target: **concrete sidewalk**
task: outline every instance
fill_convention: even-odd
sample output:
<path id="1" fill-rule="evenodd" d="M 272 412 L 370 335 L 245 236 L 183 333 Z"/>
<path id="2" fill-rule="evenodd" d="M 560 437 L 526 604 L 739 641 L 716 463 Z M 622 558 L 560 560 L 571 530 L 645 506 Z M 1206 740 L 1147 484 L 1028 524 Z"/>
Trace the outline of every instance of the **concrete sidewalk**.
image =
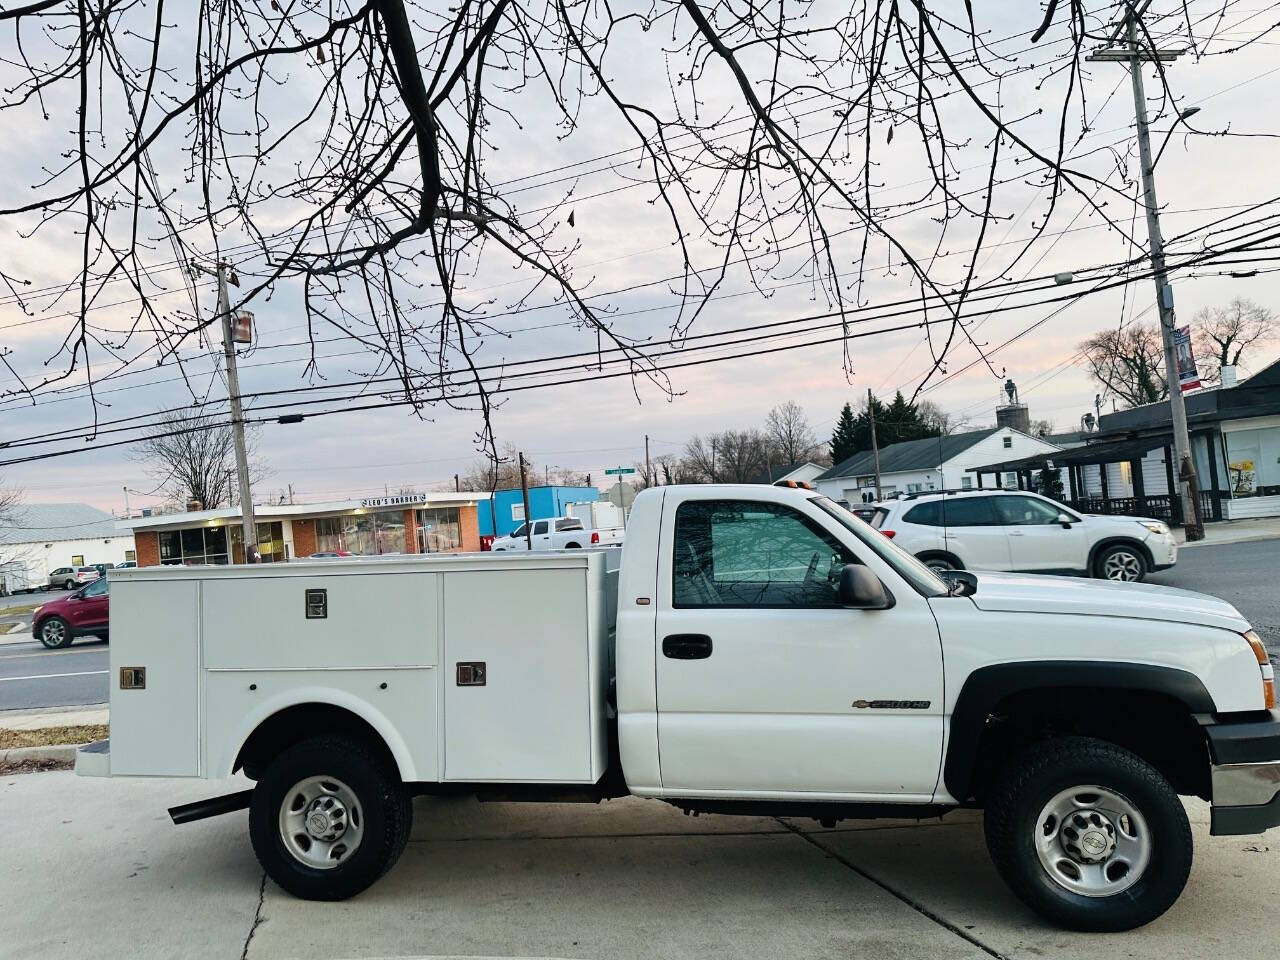
<path id="1" fill-rule="evenodd" d="M 107 703 L 89 706 L 47 707 L 28 710 L 24 709 L 0 711 L 0 729 L 21 730 L 30 730 L 54 727 L 64 727 L 107 724 L 109 720 L 109 712 Z"/>
<path id="2" fill-rule="evenodd" d="M 1261 519 L 1216 522 L 1204 524 L 1205 539 L 1187 544 L 1184 529 L 1180 527 L 1174 529 L 1174 535 L 1180 547 L 1190 548 L 1208 545 L 1218 545 L 1272 539 L 1280 536 L 1280 518 L 1265 518 Z"/>
<path id="3" fill-rule="evenodd" d="M 1184 896 L 1166 916 L 1140 931 L 1110 936 L 1070 934 L 1048 926 L 1023 907 L 997 878 L 984 850 L 979 815 L 966 813 L 916 826 L 888 820 L 819 830 L 812 822 L 768 818 L 688 817 L 662 802 L 626 799 L 601 805 L 479 804 L 468 798 L 416 800 L 413 838 L 398 866 L 371 889 L 344 904 L 297 901 L 264 880 L 250 849 L 244 812 L 174 828 L 165 807 L 244 787 L 244 782 L 96 780 L 49 772 L 0 779 L 0 808 L 22 829 L 9 831 L 0 883 L 0 943 L 6 956 L 85 960 L 97 957 L 276 958 L 436 957 L 455 956 L 592 958 L 596 960 L 809 960 L 813 958 L 968 960 L 1052 958 L 1174 960 L 1218 956 L 1241 960 L 1271 958 L 1280 929 L 1280 914 L 1267 908 L 1280 894 L 1280 853 L 1264 838 L 1209 838 L 1205 805 L 1190 804 L 1197 847 L 1195 868 Z"/>

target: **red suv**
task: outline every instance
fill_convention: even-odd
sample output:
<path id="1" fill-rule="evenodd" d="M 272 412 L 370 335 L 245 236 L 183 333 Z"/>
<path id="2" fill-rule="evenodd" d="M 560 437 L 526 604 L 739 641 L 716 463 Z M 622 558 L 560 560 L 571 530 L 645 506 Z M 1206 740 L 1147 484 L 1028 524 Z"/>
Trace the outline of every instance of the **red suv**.
<path id="1" fill-rule="evenodd" d="M 53 649 L 68 646 L 75 637 L 96 636 L 105 641 L 108 637 L 109 605 L 109 582 L 103 575 L 72 594 L 48 602 L 36 608 L 33 614 L 33 634 L 45 647 Z"/>

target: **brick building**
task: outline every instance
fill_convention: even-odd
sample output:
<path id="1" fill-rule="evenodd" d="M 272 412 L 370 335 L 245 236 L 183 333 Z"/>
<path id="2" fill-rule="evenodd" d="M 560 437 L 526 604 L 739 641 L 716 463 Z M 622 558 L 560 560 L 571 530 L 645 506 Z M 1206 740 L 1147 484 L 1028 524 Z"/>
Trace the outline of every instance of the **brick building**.
<path id="1" fill-rule="evenodd" d="M 479 551 L 478 503 L 488 500 L 489 493 L 450 492 L 402 495 L 312 504 L 255 505 L 259 547 L 263 562 L 281 562 L 321 552 L 346 552 L 356 556 Z M 116 522 L 116 529 L 133 531 L 138 565 L 241 563 L 244 559 L 239 508 L 221 509 L 127 518 Z"/>

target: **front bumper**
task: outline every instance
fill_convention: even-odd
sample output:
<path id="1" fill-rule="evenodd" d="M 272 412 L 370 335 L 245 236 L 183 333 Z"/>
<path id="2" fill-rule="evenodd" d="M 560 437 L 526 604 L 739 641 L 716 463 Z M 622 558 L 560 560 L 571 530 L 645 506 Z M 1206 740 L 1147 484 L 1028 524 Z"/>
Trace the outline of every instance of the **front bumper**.
<path id="1" fill-rule="evenodd" d="M 1257 834 L 1280 824 L 1280 713 L 1273 710 L 1267 718 L 1240 722 L 1218 722 L 1205 727 L 1212 761 L 1211 772 L 1212 803 L 1211 812 L 1211 835 Z"/>
<path id="2" fill-rule="evenodd" d="M 1172 535 L 1166 536 L 1158 536 L 1154 535 L 1147 540 L 1147 547 L 1151 554 L 1152 564 L 1152 570 L 1156 571 L 1168 569 L 1174 566 L 1177 560 L 1177 545 Z"/>

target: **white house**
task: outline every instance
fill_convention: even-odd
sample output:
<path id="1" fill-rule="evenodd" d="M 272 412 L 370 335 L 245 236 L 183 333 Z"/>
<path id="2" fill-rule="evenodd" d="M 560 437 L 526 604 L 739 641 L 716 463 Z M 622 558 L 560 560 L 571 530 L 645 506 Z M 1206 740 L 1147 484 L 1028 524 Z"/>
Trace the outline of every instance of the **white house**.
<path id="1" fill-rule="evenodd" d="M 1000 477 L 984 475 L 980 485 L 968 468 L 995 462 L 1057 451 L 1058 445 L 1028 435 L 1011 427 L 993 427 L 987 429 L 898 443 L 881 447 L 879 453 L 882 496 L 888 498 L 900 494 L 947 489 L 968 489 L 978 486 L 1017 485 L 1016 476 Z M 833 499 L 851 503 L 870 502 L 876 498 L 875 457 L 871 449 L 857 453 L 819 475 L 813 482 L 817 489 Z"/>
<path id="2" fill-rule="evenodd" d="M 115 520 L 109 513 L 83 503 L 33 504 L 23 503 L 13 509 L 7 522 L 0 526 L 0 561 L 7 565 L 25 564 L 28 578 L 43 581 L 49 572 L 60 567 L 109 563 L 114 565 L 136 558 L 133 533 L 117 531 Z"/>
<path id="3" fill-rule="evenodd" d="M 821 465 L 806 461 L 782 465 L 771 465 L 751 482 L 774 484 L 790 481 L 801 483 L 812 483 L 816 477 L 823 473 L 825 468 Z"/>

